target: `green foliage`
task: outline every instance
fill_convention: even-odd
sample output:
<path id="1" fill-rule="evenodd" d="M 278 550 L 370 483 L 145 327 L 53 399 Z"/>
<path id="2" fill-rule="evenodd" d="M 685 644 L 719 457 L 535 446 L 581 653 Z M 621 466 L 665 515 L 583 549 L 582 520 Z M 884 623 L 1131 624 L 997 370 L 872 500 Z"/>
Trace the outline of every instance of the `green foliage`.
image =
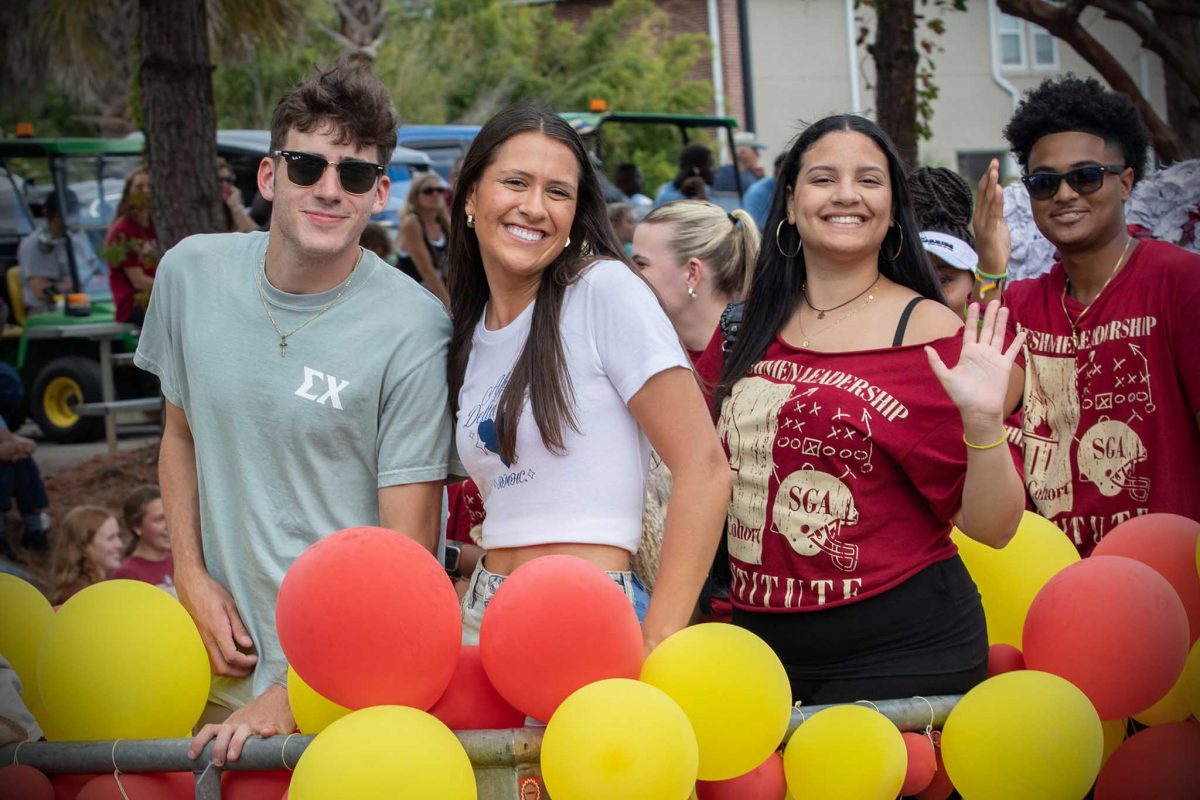
<path id="1" fill-rule="evenodd" d="M 8 107 L 7 102 L 0 112 L 0 138 L 12 137 L 15 133 L 16 123 L 24 121 L 33 122 L 36 137 L 87 137 L 95 134 L 90 127 L 79 119 L 81 112 L 80 105 L 56 85 L 51 83 L 46 86 L 44 93 L 36 104 Z M 90 113 L 94 109 L 82 109 L 82 113 Z"/>
<path id="2" fill-rule="evenodd" d="M 388 22 L 375 64 L 376 71 L 389 87 L 401 119 L 407 123 L 482 123 L 506 104 L 520 99 L 537 100 L 558 111 L 585 111 L 591 98 L 605 98 L 611 110 L 701 113 L 711 104 L 712 85 L 690 75 L 707 48 L 707 38 L 697 35 L 670 36 L 667 16 L 648 0 L 618 0 L 610 7 L 597 10 L 582 28 L 554 20 L 552 4 L 515 5 L 505 0 L 438 0 L 432 3 L 392 0 L 388 4 Z M 311 7 L 303 32 L 285 46 L 259 47 L 246 61 L 223 60 L 213 79 L 220 127 L 265 128 L 279 94 L 316 64 L 336 58 L 340 48 L 316 23 L 336 29 L 337 22 L 327 3 Z M 605 126 L 607 168 L 627 159 L 639 163 L 650 187 L 673 177 L 680 144 L 677 131 L 659 126 Z"/>

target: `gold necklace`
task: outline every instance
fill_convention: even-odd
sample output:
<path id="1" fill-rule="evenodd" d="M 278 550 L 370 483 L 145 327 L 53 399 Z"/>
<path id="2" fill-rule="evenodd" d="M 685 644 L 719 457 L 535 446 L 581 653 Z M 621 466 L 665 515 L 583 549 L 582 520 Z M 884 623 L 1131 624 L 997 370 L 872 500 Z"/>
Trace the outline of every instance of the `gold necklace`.
<path id="1" fill-rule="evenodd" d="M 1078 333 L 1078 326 L 1082 321 L 1084 317 L 1119 271 L 1126 261 L 1126 257 L 1134 240 L 1133 236 L 1129 237 L 1116 264 L 1092 301 L 1085 306 L 1076 319 L 1072 320 L 1065 303 L 1065 299 L 1070 286 L 1070 277 L 1066 276 L 1060 300 L 1061 307 L 1071 329 L 1071 340 L 1077 352 L 1079 348 Z"/>
<path id="2" fill-rule="evenodd" d="M 868 294 L 866 300 L 860 305 L 852 309 L 829 325 L 810 336 L 804 330 L 802 319 L 802 315 L 797 314 L 797 320 L 803 339 L 801 347 L 808 349 L 812 339 L 833 329 L 843 321 L 869 306 L 875 298 L 875 294 Z M 817 319 L 821 319 L 820 314 Z M 818 310 L 813 308 L 814 311 Z"/>
<path id="3" fill-rule="evenodd" d="M 824 309 L 820 309 L 814 306 L 810 301 L 807 294 L 807 282 L 802 282 L 802 294 L 806 305 L 811 309 L 818 312 L 818 319 L 824 319 L 827 313 L 836 310 L 852 303 L 864 295 L 872 290 L 882 277 L 881 273 L 877 273 L 876 279 L 865 289 L 848 300 L 832 307 Z"/>
<path id="4" fill-rule="evenodd" d="M 257 284 L 261 302 L 271 324 L 276 333 L 280 338 L 280 347 L 281 357 L 286 357 L 287 339 L 293 336 L 312 322 L 319 318 L 333 306 L 338 301 L 350 284 L 363 255 L 364 250 L 360 247 L 360 252 L 354 266 L 337 293 L 331 300 L 314 315 L 286 334 L 282 332 L 274 319 L 268 304 L 263 287 L 263 282 L 265 273 L 266 251 L 264 253 Z"/>

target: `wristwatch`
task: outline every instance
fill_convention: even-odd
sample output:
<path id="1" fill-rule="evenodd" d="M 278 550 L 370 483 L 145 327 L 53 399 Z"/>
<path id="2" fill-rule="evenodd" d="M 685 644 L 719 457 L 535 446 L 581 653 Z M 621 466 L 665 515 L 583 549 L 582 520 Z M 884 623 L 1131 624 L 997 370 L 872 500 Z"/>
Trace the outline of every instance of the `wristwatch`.
<path id="1" fill-rule="evenodd" d="M 462 577 L 460 574 L 461 550 L 461 544 L 457 542 L 447 541 L 445 546 L 444 559 L 444 567 L 446 572 L 452 577 Z"/>

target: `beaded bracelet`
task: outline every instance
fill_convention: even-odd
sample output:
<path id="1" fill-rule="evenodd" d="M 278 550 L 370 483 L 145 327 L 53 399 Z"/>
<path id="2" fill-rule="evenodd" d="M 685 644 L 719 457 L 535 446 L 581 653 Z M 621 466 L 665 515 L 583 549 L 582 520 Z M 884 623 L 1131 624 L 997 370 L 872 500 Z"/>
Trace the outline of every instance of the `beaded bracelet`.
<path id="1" fill-rule="evenodd" d="M 965 434 L 963 436 L 963 440 L 967 447 L 976 450 L 987 450 L 992 449 L 1004 443 L 1009 438 L 1006 430 L 997 441 L 993 443 L 985 445 L 978 445 L 973 443 L 968 440 Z"/>

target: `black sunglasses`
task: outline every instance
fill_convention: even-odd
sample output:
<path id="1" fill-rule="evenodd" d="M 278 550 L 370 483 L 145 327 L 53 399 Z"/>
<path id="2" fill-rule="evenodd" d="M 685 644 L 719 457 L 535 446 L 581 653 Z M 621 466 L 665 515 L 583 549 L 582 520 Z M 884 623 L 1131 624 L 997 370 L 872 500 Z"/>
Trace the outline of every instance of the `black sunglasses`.
<path id="1" fill-rule="evenodd" d="M 419 193 L 422 195 L 434 195 L 443 193 L 442 187 L 430 185 L 431 186 L 425 186 L 420 188 Z"/>
<path id="2" fill-rule="evenodd" d="M 1048 200 L 1056 195 L 1063 180 L 1076 192 L 1082 195 L 1094 193 L 1102 187 L 1106 173 L 1119 174 L 1126 170 L 1126 165 L 1114 164 L 1106 165 L 1089 165 L 1062 173 L 1036 173 L 1023 176 L 1022 181 L 1033 199 Z"/>
<path id="3" fill-rule="evenodd" d="M 331 163 L 323 157 L 312 153 L 277 150 L 270 154 L 275 157 L 281 157 L 286 161 L 288 179 L 297 186 L 306 187 L 312 186 L 320 180 Z M 379 164 L 357 160 L 348 160 L 335 163 L 341 186 L 344 190 L 352 194 L 364 194 L 373 188 L 378 178 L 385 173 L 385 167 Z"/>
<path id="4" fill-rule="evenodd" d="M 223 175 L 218 177 L 219 181 L 224 183 L 235 184 L 236 180 L 235 176 L 229 175 Z"/>

